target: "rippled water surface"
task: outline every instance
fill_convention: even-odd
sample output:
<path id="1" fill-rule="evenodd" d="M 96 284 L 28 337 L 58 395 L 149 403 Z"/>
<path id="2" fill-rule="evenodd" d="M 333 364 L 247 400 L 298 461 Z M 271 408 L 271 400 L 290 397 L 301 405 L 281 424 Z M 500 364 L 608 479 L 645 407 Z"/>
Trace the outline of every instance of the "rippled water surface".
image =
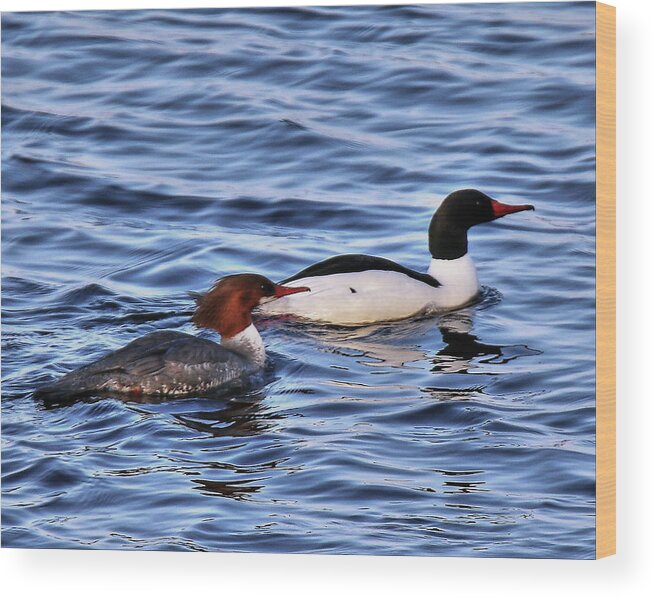
<path id="1" fill-rule="evenodd" d="M 2 23 L 2 310 L 2 541 L 4 546 L 591 558 L 594 552 L 594 4 L 547 4 L 3 14 Z M 534 203 L 536 210 L 472 229 L 470 246 L 485 292 L 476 307 L 433 319 L 348 329 L 270 321 L 259 324 L 271 358 L 268 384 L 244 396 L 153 401 L 106 397 L 48 406 L 32 397 L 33 388 L 160 327 L 190 331 L 188 290 L 204 290 L 222 274 L 255 270 L 278 280 L 317 260 L 346 251 L 384 255 L 421 270 L 428 268 L 427 227 L 436 204 L 451 190 L 475 186 L 502 201 Z"/>

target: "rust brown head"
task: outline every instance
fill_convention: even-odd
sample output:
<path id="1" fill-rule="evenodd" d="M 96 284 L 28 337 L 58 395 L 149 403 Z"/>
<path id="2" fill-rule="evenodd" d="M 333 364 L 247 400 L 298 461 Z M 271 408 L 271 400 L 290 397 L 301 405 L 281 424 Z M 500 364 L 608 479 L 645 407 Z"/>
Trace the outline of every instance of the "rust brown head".
<path id="1" fill-rule="evenodd" d="M 252 324 L 251 311 L 260 304 L 291 294 L 309 291 L 309 287 L 289 287 L 276 284 L 265 277 L 257 274 L 238 274 L 225 277 L 216 282 L 212 289 L 199 299 L 197 308 L 192 318 L 192 322 L 198 327 L 215 329 L 222 337 L 231 338 Z"/>

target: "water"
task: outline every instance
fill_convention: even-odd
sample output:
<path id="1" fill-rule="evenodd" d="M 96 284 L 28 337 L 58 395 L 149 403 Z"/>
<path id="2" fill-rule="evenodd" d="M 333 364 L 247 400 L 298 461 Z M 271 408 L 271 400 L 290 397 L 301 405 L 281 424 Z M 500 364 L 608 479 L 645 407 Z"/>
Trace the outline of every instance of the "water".
<path id="1" fill-rule="evenodd" d="M 594 4 L 548 4 L 4 14 L 3 18 L 2 541 L 5 546 L 34 547 L 592 558 L 594 553 L 594 233 Z M 33 388 L 155 329 L 172 328 L 190 332 L 188 290 L 202 291 L 223 274 L 254 270 L 278 280 L 315 261 L 342 252 L 372 252 L 424 271 L 428 263 L 426 226 L 440 197 L 462 187 L 476 187 L 505 202 L 535 204 L 536 210 L 472 229 L 470 248 L 486 291 L 480 305 L 439 318 L 349 330 L 269 321 L 259 325 L 273 361 L 267 385 L 243 396 L 134 401 L 118 397 L 47 405 L 32 398 Z"/>

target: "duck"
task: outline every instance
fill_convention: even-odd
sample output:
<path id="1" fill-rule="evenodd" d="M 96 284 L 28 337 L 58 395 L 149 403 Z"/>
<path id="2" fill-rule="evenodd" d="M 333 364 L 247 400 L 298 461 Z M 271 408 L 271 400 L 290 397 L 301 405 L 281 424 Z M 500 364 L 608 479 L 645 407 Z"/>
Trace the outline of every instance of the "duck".
<path id="1" fill-rule="evenodd" d="M 314 322 L 350 326 L 400 320 L 422 315 L 452 311 L 474 303 L 480 295 L 480 286 L 475 265 L 468 251 L 468 232 L 471 227 L 490 222 L 514 213 L 534 210 L 534 206 L 529 204 L 513 205 L 503 203 L 476 189 L 461 189 L 448 194 L 434 214 L 429 225 L 428 239 L 431 258 L 427 272 L 418 272 L 384 257 L 361 254 L 346 254 L 334 256 L 312 265 L 281 281 L 285 285 L 290 284 L 309 287 L 311 291 L 287 297 L 277 302 L 260 307 L 257 312 L 267 317 L 287 317 Z"/>
<path id="2" fill-rule="evenodd" d="M 263 341 L 252 321 L 251 312 L 254 308 L 290 295 L 311 291 L 308 287 L 276 284 L 264 276 L 246 273 L 226 276 L 215 283 L 208 292 L 197 298 L 197 306 L 192 316 L 192 322 L 197 327 L 211 330 L 220 335 L 220 343 L 175 330 L 154 331 L 95 361 L 70 372 L 58 380 L 37 389 L 36 395 L 44 399 L 51 399 L 101 393 L 128 394 L 134 396 L 150 395 L 174 396 L 218 391 L 246 384 L 265 368 L 266 354 Z"/>

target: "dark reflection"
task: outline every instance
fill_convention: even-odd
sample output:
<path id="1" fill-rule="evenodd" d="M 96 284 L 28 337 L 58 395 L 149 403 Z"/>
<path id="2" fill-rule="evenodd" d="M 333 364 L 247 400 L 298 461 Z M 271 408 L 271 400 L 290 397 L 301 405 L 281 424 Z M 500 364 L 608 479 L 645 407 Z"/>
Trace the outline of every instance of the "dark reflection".
<path id="1" fill-rule="evenodd" d="M 448 489 L 443 491 L 446 494 L 467 494 L 477 492 L 488 492 L 488 490 L 481 487 L 486 484 L 485 481 L 444 481 L 443 485 Z"/>
<path id="2" fill-rule="evenodd" d="M 463 373 L 467 374 L 472 370 L 472 366 L 480 364 L 506 364 L 520 357 L 539 354 L 543 352 L 531 348 L 525 345 L 495 345 L 482 342 L 470 332 L 473 326 L 473 315 L 471 310 L 465 310 L 446 315 L 441 318 L 438 325 L 445 346 L 436 352 L 435 356 L 431 360 L 434 365 L 430 370 L 434 372 Z"/>
<path id="3" fill-rule="evenodd" d="M 192 479 L 192 482 L 199 486 L 192 487 L 196 490 L 200 490 L 204 495 L 211 495 L 235 499 L 236 500 L 247 500 L 252 494 L 257 493 L 264 485 L 251 484 L 263 479 L 250 479 L 227 481 L 220 481 L 200 479 Z"/>
<path id="4" fill-rule="evenodd" d="M 284 418 L 284 414 L 263 409 L 264 392 L 250 395 L 247 399 L 233 399 L 219 409 L 207 410 L 202 409 L 190 412 L 172 414 L 176 421 L 194 431 L 210 435 L 216 439 L 245 437 L 262 434 L 272 428 L 276 422 Z M 244 466 L 215 460 L 211 461 L 191 461 L 189 465 L 198 467 L 195 471 L 184 471 L 187 475 L 196 477 L 190 480 L 197 485 L 192 488 L 204 494 L 239 500 L 246 500 L 263 488 L 264 484 L 256 484 L 269 478 L 263 474 L 277 468 L 286 458 L 248 466 Z M 198 468 L 205 476 L 212 471 L 217 471 L 217 478 L 198 478 Z M 231 479 L 230 474 L 239 477 Z"/>
<path id="5" fill-rule="evenodd" d="M 476 337 L 468 333 L 463 333 L 439 327 L 445 346 L 437 352 L 433 360 L 434 366 L 431 371 L 467 372 L 471 361 L 475 358 L 487 357 L 482 363 L 498 358 L 503 355 L 501 346 L 490 345 L 479 342 Z"/>
<path id="6" fill-rule="evenodd" d="M 465 470 L 459 471 L 449 470 L 437 469 L 434 471 L 445 476 L 468 476 L 481 474 L 485 471 L 482 470 Z"/>
<path id="7" fill-rule="evenodd" d="M 180 423 L 189 428 L 198 432 L 206 433 L 214 437 L 242 437 L 260 434 L 272 428 L 275 422 L 286 417 L 281 413 L 275 413 L 269 410 L 262 410 L 261 403 L 265 396 L 263 392 L 256 394 L 251 394 L 246 401 L 240 400 L 232 400 L 220 409 L 208 411 L 204 410 L 181 414 L 174 414 L 174 418 Z"/>
<path id="8" fill-rule="evenodd" d="M 174 422 L 200 435 L 185 439 L 186 444 L 207 443 L 207 439 L 215 439 L 216 443 L 207 447 L 207 456 L 219 456 L 235 447 L 231 439 L 259 435 L 274 427 L 275 423 L 285 418 L 287 414 L 262 407 L 266 395 L 263 389 L 255 392 L 245 393 L 238 397 L 213 396 L 209 397 L 192 397 L 181 399 L 162 398 L 154 396 L 133 398 L 129 396 L 111 395 L 96 395 L 84 398 L 73 398 L 69 401 L 41 402 L 46 409 L 60 408 L 78 403 L 92 404 L 108 400 L 119 401 L 134 411 L 146 414 L 168 414 Z M 287 457 L 254 464 L 241 465 L 215 459 L 197 459 L 168 455 L 162 463 L 155 465 L 141 465 L 109 471 L 109 475 L 122 477 L 137 476 L 158 472 L 175 472 L 190 478 L 194 489 L 204 494 L 246 501 L 265 486 L 257 483 L 269 478 L 264 474 L 287 462 Z M 221 439 L 227 440 L 228 444 L 222 443 Z"/>

